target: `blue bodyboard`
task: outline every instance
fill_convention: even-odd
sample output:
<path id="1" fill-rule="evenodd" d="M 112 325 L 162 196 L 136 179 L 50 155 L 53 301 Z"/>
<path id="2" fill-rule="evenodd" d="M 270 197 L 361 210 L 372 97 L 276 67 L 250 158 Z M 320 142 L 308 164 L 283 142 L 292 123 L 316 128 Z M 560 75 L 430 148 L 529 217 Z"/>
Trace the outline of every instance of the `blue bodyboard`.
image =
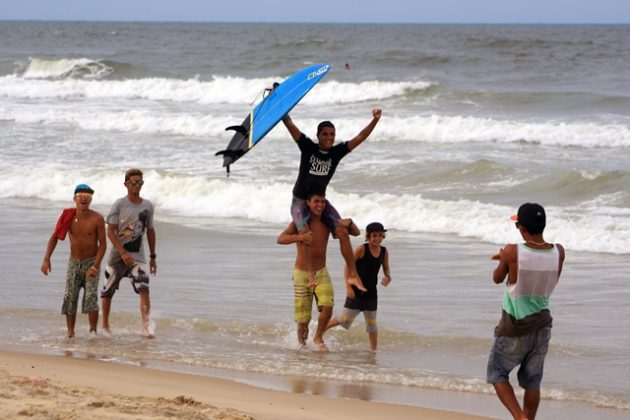
<path id="1" fill-rule="evenodd" d="M 236 131 L 225 150 L 219 151 L 215 155 L 223 155 L 223 165 L 229 174 L 229 166 L 240 158 L 263 139 L 275 126 L 328 72 L 333 66 L 326 64 L 315 64 L 297 72 L 281 83 L 275 85 L 271 88 L 265 90 L 266 95 L 261 102 L 254 107 L 244 120 L 241 125 L 229 127 L 225 129 Z"/>

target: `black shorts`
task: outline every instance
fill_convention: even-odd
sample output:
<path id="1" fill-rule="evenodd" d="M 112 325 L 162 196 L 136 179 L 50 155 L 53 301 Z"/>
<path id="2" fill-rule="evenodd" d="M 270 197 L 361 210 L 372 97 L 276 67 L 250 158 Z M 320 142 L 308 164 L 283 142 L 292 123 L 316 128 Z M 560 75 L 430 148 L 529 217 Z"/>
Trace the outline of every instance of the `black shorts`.
<path id="1" fill-rule="evenodd" d="M 377 311 L 377 299 L 367 299 L 357 298 L 353 299 L 347 298 L 344 305 L 345 308 L 363 311 Z"/>

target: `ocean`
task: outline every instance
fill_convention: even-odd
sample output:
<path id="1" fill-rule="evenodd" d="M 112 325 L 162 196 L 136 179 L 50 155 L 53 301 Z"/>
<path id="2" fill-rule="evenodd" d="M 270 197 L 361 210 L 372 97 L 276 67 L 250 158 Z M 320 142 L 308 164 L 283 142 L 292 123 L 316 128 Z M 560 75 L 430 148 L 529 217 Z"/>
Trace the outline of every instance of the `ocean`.
<path id="1" fill-rule="evenodd" d="M 19 22 L 0 22 L 0 241 L 0 342 L 9 347 L 218 376 L 289 391 L 431 406 L 504 418 L 506 413 L 485 381 L 485 366 L 499 316 L 503 286 L 492 284 L 493 256 L 502 245 L 521 240 L 510 217 L 523 202 L 540 202 L 547 210 L 546 240 L 563 244 L 567 252 L 564 271 L 552 300 L 553 328 L 538 418 L 626 418 L 630 413 L 630 354 L 630 292 L 625 287 L 630 263 L 630 26 L 542 25 L 354 25 Z M 333 69 L 290 113 L 296 125 L 314 139 L 317 122 L 328 118 L 337 126 L 337 142 L 352 138 L 370 121 L 372 108 L 383 108 L 383 117 L 369 139 L 342 161 L 327 191 L 332 204 L 361 227 L 378 220 L 387 227 L 393 282 L 379 291 L 379 351 L 372 353 L 360 317 L 350 329 L 327 332 L 328 354 L 299 350 L 293 320 L 291 271 L 296 249 L 274 242 L 290 219 L 291 190 L 297 174 L 299 151 L 281 123 L 261 144 L 232 166 L 229 178 L 215 152 L 224 149 L 232 135 L 224 128 L 241 122 L 260 91 L 313 63 L 333 64 Z M 112 337 L 88 338 L 86 316 L 79 316 L 74 343 L 65 342 L 65 322 L 60 313 L 68 246 L 61 241 L 53 258 L 53 273 L 45 278 L 39 271 L 47 240 L 63 207 L 71 207 L 74 185 L 85 182 L 96 190 L 92 208 L 106 214 L 114 200 L 124 194 L 123 171 L 136 166 L 145 172 L 143 194 L 156 206 L 158 275 L 152 279 L 153 323 L 158 339 L 146 341 L 139 336 L 138 298 L 123 284 L 113 301 Z M 328 253 L 339 313 L 343 304 L 342 261 L 336 241 L 331 241 Z M 449 398 L 422 399 L 433 392 Z"/>

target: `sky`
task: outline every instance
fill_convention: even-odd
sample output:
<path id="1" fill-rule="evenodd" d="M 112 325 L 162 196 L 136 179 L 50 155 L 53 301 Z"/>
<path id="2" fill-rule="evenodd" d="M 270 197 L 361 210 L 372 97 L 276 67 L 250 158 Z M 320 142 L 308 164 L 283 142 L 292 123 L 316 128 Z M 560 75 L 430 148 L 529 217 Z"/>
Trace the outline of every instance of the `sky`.
<path id="1" fill-rule="evenodd" d="M 0 0 L 0 20 L 55 20 L 218 22 L 306 22 L 329 23 L 544 23 L 568 24 L 572 23 L 619 24 L 630 24 L 630 0 L 394 0 L 103 0 Z"/>

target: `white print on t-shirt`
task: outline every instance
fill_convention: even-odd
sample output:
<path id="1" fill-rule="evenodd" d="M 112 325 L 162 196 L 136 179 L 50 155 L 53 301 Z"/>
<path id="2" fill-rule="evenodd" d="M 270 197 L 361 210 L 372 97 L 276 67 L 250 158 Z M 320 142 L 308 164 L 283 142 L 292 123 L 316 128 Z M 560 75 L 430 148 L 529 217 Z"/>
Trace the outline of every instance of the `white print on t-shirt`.
<path id="1" fill-rule="evenodd" d="M 329 158 L 325 160 L 319 159 L 316 155 L 312 155 L 310 159 L 310 165 L 309 174 L 320 176 L 324 176 L 328 175 L 332 165 L 332 160 L 333 159 Z"/>

